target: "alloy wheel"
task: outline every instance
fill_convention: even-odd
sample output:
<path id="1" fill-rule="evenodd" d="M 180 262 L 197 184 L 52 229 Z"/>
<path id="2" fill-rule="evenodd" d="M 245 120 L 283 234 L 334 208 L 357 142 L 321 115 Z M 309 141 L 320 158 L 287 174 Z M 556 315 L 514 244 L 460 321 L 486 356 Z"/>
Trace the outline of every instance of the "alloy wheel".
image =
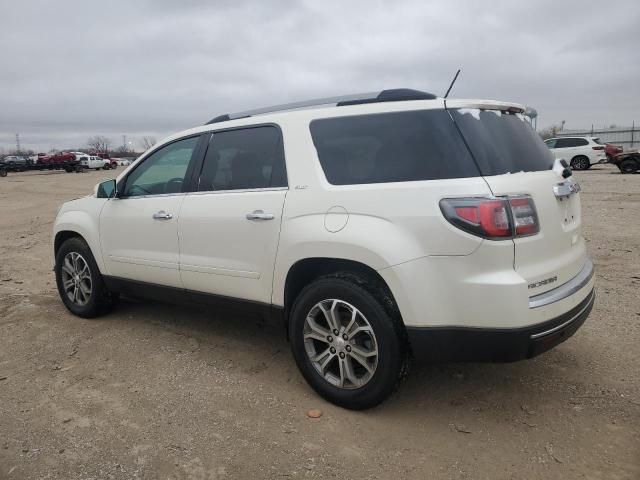
<path id="1" fill-rule="evenodd" d="M 378 347 L 374 331 L 367 319 L 357 308 L 345 301 L 336 299 L 327 299 L 318 303 L 311 309 L 306 317 L 303 332 L 305 351 L 315 370 L 328 382 L 337 387 L 345 389 L 354 389 L 362 387 L 370 381 L 376 370 L 378 362 Z"/>
<path id="2" fill-rule="evenodd" d="M 64 291 L 68 299 L 73 303 L 80 306 L 86 305 L 91 297 L 92 287 L 92 283 L 91 272 L 88 263 L 84 257 L 77 252 L 69 252 L 64 258 L 61 268 L 61 277 Z"/>

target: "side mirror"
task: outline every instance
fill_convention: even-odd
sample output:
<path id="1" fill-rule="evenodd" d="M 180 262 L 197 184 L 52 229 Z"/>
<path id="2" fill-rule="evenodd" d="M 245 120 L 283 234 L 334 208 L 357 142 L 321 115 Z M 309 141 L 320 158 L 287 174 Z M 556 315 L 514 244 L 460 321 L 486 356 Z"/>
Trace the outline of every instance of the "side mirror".
<path id="1" fill-rule="evenodd" d="M 97 185 L 96 198 L 114 198 L 116 195 L 116 179 L 112 179 L 102 182 Z"/>

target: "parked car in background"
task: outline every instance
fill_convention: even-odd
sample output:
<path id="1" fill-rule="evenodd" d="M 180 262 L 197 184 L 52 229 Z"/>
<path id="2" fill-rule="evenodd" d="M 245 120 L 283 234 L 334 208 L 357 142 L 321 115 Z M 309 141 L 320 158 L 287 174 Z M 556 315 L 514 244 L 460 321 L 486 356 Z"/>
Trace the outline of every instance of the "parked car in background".
<path id="1" fill-rule="evenodd" d="M 570 338 L 586 319 L 594 303 L 594 268 L 581 233 L 580 187 L 562 163 L 555 159 L 525 118 L 522 105 L 488 100 L 444 100 L 426 92 L 398 89 L 218 116 L 204 125 L 176 134 L 157 144 L 116 179 L 98 184 L 94 194 L 63 204 L 54 223 L 55 276 L 61 300 L 71 313 L 84 317 L 102 316 L 114 306 L 119 294 L 239 307 L 279 318 L 288 336 L 294 358 L 305 379 L 322 397 L 347 408 L 364 409 L 384 401 L 405 374 L 411 355 L 429 361 L 517 361 L 537 355 Z"/>
<path id="2" fill-rule="evenodd" d="M 10 155 L 3 158 L 2 162 L 6 167 L 13 168 L 19 168 L 27 165 L 29 163 L 25 157 L 13 155 Z"/>
<path id="3" fill-rule="evenodd" d="M 640 171 L 640 152 L 636 151 L 633 152 L 623 153 L 615 156 L 611 161 L 612 164 L 616 165 L 623 174 L 631 174 Z"/>
<path id="4" fill-rule="evenodd" d="M 52 164 L 56 165 L 63 164 L 72 163 L 76 162 L 76 154 L 69 152 L 59 152 L 49 155 L 39 156 L 38 164 Z"/>
<path id="5" fill-rule="evenodd" d="M 620 146 L 615 145 L 607 143 L 605 145 L 605 152 L 607 159 L 608 163 L 613 163 L 613 158 L 617 155 L 623 153 L 623 148 Z"/>
<path id="6" fill-rule="evenodd" d="M 117 159 L 110 157 L 110 153 L 96 153 L 95 155 L 110 162 L 110 168 L 114 168 L 113 169 L 117 168 Z"/>
<path id="7" fill-rule="evenodd" d="M 123 158 L 116 158 L 118 159 L 113 159 L 117 161 L 117 165 L 122 166 L 128 166 L 132 163 L 129 159 Z"/>
<path id="8" fill-rule="evenodd" d="M 47 162 L 43 161 L 51 156 L 45 153 L 38 153 L 32 157 L 34 162 L 34 164 L 38 165 L 39 164 L 45 163 Z"/>
<path id="9" fill-rule="evenodd" d="M 97 155 L 85 155 L 78 158 L 80 161 L 80 165 L 84 168 L 96 170 L 109 170 L 111 167 L 111 162 L 107 159 L 98 157 Z"/>
<path id="10" fill-rule="evenodd" d="M 99 169 L 107 170 L 111 168 L 111 163 L 109 159 L 104 159 L 97 156 L 89 155 L 85 155 L 78 157 L 80 164 L 83 168 L 90 169 L 101 170 Z"/>
<path id="11" fill-rule="evenodd" d="M 595 137 L 579 137 L 561 137 L 545 140 L 545 143 L 554 155 L 556 159 L 563 159 L 567 161 L 573 170 L 585 170 L 598 163 L 606 161 L 605 146 Z"/>

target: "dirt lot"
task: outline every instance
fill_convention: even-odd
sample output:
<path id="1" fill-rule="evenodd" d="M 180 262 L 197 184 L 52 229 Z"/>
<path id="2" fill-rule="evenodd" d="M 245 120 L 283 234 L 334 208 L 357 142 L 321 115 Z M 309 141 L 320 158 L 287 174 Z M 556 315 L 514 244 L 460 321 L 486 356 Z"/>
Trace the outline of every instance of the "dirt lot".
<path id="1" fill-rule="evenodd" d="M 58 300 L 51 268 L 50 232 L 58 204 L 84 194 L 111 172 L 8 174 L 0 183 L 0 478 L 122 479 L 137 478 L 213 479 L 228 478 L 355 478 L 548 479 L 553 478 L 640 479 L 640 175 L 624 176 L 608 165 L 575 175 L 583 186 L 584 233 L 597 266 L 598 299 L 590 319 L 574 337 L 551 352 L 532 360 L 508 365 L 474 364 L 415 367 L 400 391 L 379 408 L 364 412 L 349 412 L 326 403 L 312 392 L 298 373 L 280 326 L 265 324 L 258 319 L 197 309 L 124 301 L 110 316 L 92 321 L 72 317 Z M 324 411 L 320 420 L 305 417 L 311 407 Z"/>

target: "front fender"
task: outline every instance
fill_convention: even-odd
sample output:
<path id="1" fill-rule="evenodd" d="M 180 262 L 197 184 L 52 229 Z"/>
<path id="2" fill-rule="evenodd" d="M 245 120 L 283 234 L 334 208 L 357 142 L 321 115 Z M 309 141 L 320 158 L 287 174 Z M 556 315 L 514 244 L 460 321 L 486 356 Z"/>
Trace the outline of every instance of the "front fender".
<path id="1" fill-rule="evenodd" d="M 105 266 L 102 255 L 99 232 L 99 222 L 101 210 L 107 200 L 93 197 L 84 197 L 86 198 L 76 200 L 63 205 L 55 221 L 53 232 L 54 245 L 56 236 L 61 232 L 66 231 L 74 232 L 81 236 L 87 243 L 95 259 L 97 265 L 101 273 L 108 274 L 105 270 Z"/>

